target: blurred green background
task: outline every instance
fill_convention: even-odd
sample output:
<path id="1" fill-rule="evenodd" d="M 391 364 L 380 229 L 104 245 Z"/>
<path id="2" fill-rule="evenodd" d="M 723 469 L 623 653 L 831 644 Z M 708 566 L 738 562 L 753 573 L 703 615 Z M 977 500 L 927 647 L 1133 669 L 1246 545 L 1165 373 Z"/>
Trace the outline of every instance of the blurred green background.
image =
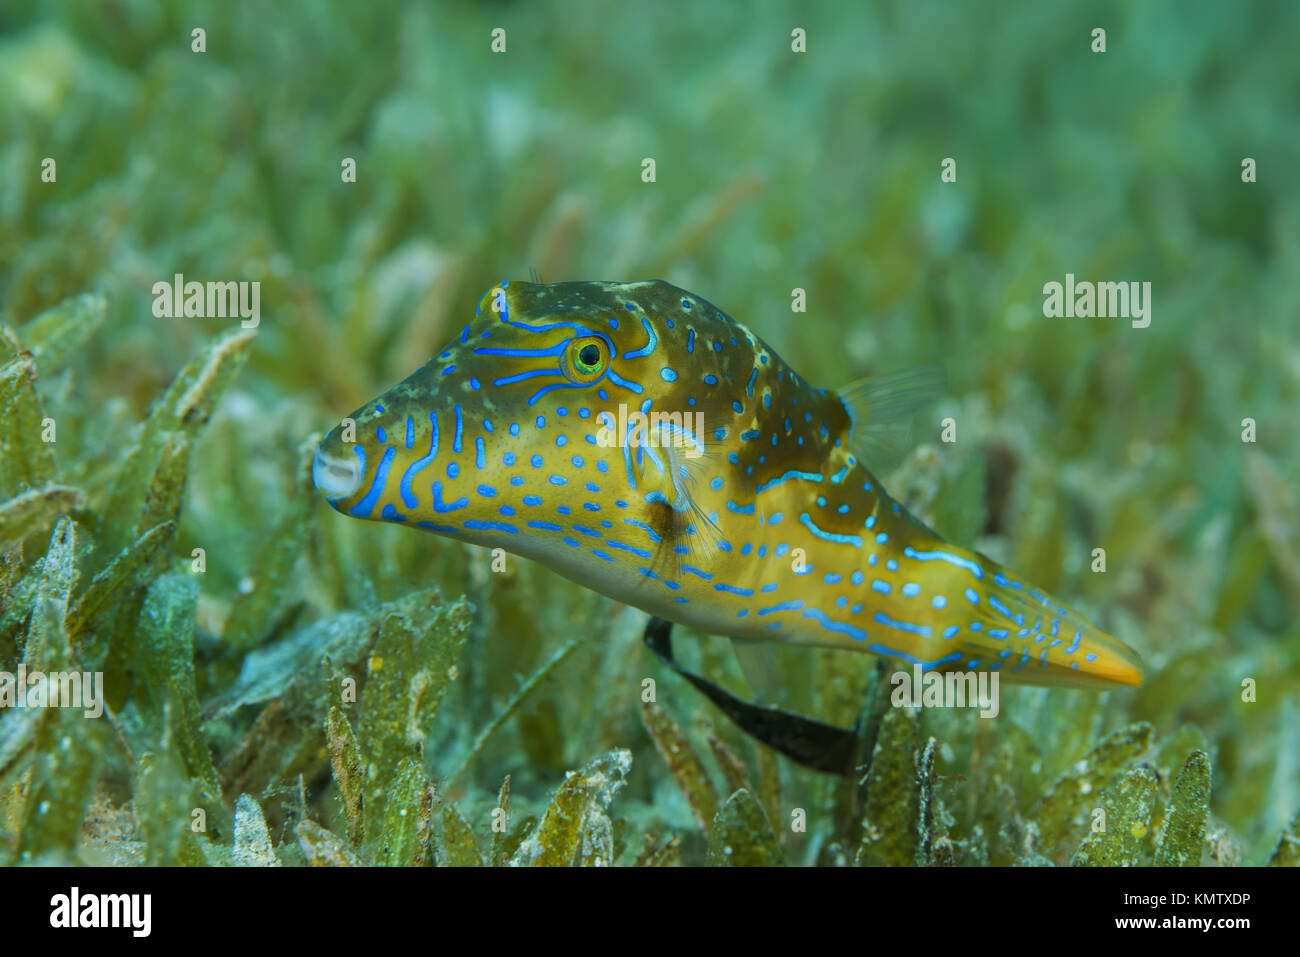
<path id="1" fill-rule="evenodd" d="M 82 589 L 130 537 L 107 510 L 149 428 L 138 426 L 181 369 L 237 321 L 153 317 L 151 285 L 172 278 L 261 280 L 261 323 L 242 368 L 187 447 L 179 521 L 161 565 L 132 576 L 138 608 L 170 608 L 156 585 L 187 574 L 195 546 L 208 557 L 192 606 L 195 689 L 228 812 L 244 790 L 265 806 L 273 842 L 292 858 L 294 824 L 340 814 L 323 742 L 325 705 L 300 701 L 286 764 L 237 773 L 230 757 L 267 735 L 266 698 L 230 699 L 262 662 L 246 656 L 428 587 L 474 603 L 457 672 L 418 761 L 483 842 L 502 776 L 512 775 L 514 807 L 544 809 L 564 772 L 615 746 L 632 750 L 632 771 L 610 810 L 619 847 L 679 834 L 687 863 L 704 859 L 706 840 L 638 714 L 640 680 L 657 677 L 662 707 L 693 743 L 721 801 L 735 782 L 706 740 L 713 734 L 754 774 L 786 860 L 828 863 L 854 857 L 858 808 L 838 784 L 761 755 L 638 645 L 641 616 L 523 562 L 493 577 L 487 555 L 442 539 L 335 516 L 302 485 L 305 440 L 419 366 L 463 325 L 483 289 L 504 278 L 668 280 L 709 299 L 754 329 L 811 381 L 832 388 L 865 375 L 942 361 L 951 387 L 889 487 L 943 534 L 984 551 L 1064 598 L 1140 651 L 1150 668 L 1144 688 L 1110 693 L 1007 689 L 995 729 L 967 714 L 923 715 L 919 741 L 936 736 L 940 822 L 960 864 L 1032 859 L 1026 820 L 1043 858 L 1064 862 L 1087 828 L 1049 844 L 1041 798 L 1105 734 L 1145 721 L 1170 748 L 1133 757 L 1155 768 L 1160 808 L 1189 749 L 1204 747 L 1214 771 L 1207 860 L 1266 862 L 1300 806 L 1300 442 L 1300 191 L 1300 6 L 1290 3 L 685 3 L 677 4 L 66 2 L 0 6 L 0 320 L 30 349 L 35 316 L 82 292 L 108 294 L 102 321 L 52 366 L 37 355 L 35 390 L 58 427 L 57 479 L 82 490 Z M 72 803 L 122 822 L 112 841 L 86 822 L 72 853 L 171 860 L 139 820 L 145 784 L 138 761 L 177 745 L 144 715 L 157 689 L 120 623 L 88 626 L 74 653 L 119 662 L 111 740 Z M 847 725 L 859 709 L 872 658 L 783 650 L 788 705 Z M 1042 285 L 1075 277 L 1152 283 L 1152 323 L 1042 317 Z M 31 632 L 30 591 L 53 526 L 43 522 L 6 557 L 0 667 L 13 669 Z M 0 846 L 21 852 L 26 763 L 9 766 Z M 725 642 L 681 642 L 687 660 L 745 692 Z M 500 718 L 522 684 L 572 639 L 578 643 Z M 1004 786 L 1026 822 L 985 818 Z M 958 421 L 957 443 L 936 442 L 941 417 Z M 789 832 L 794 806 L 809 808 L 809 833 Z M 1106 574 L 1088 571 L 1094 547 L 1107 549 Z M 808 314 L 790 312 L 793 288 L 807 290 Z M 1090 52 L 1092 28 L 1106 28 L 1107 52 Z M 1242 158 L 1257 161 L 1258 183 L 1241 182 Z M 790 51 L 794 27 L 807 30 L 807 54 Z M 357 182 L 340 182 L 342 158 L 356 159 Z M 957 182 L 939 181 L 944 157 L 957 160 Z M 41 182 L 42 158 L 57 160 L 57 182 Z M 1241 442 L 1243 418 L 1256 420 L 1258 443 Z M 193 28 L 206 30 L 206 53 L 191 52 Z M 641 181 L 643 158 L 656 160 L 657 182 Z M 506 53 L 489 49 L 496 27 L 506 30 Z M 1257 702 L 1241 701 L 1246 678 L 1258 682 Z"/>

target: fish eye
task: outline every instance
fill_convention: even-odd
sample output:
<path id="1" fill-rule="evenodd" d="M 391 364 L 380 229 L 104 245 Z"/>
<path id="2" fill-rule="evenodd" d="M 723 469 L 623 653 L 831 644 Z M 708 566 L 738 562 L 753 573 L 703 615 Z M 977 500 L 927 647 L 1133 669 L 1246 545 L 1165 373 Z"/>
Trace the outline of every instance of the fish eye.
<path id="1" fill-rule="evenodd" d="M 582 384 L 593 382 L 605 372 L 608 356 L 608 347 L 603 339 L 593 336 L 576 338 L 568 347 L 564 369 L 565 375 L 572 381 Z"/>

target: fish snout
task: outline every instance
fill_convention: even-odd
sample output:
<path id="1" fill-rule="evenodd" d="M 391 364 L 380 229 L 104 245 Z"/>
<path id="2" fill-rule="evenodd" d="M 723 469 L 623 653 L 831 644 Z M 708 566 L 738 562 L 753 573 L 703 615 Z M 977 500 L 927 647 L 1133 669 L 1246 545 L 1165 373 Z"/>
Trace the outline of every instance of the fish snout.
<path id="1" fill-rule="evenodd" d="M 327 450 L 324 443 L 318 446 L 314 457 L 312 475 L 314 485 L 328 500 L 335 501 L 345 499 L 355 494 L 362 484 L 364 467 L 359 455 L 351 454 L 341 457 Z M 355 448 L 348 450 L 355 453 Z"/>

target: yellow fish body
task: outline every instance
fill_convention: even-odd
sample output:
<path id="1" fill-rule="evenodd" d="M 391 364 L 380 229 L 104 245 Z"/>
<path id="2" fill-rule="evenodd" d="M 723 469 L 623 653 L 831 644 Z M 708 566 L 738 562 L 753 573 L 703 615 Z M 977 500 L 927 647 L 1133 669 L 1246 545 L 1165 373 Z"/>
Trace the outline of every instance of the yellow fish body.
<path id="1" fill-rule="evenodd" d="M 891 498 L 859 456 L 873 409 L 870 390 L 840 395 L 811 385 L 743 325 L 697 296 L 662 281 L 642 282 L 502 283 L 483 294 L 476 317 L 447 349 L 398 385 L 352 414 L 354 436 L 341 424 L 320 443 L 315 464 L 316 484 L 339 512 L 364 519 L 394 522 L 531 558 L 588 587 L 662 618 L 717 635 L 875 652 L 932 670 L 990 670 L 1016 682 L 1098 688 L 1141 684 L 1143 667 L 1134 651 L 1055 599 L 986 557 L 943 540 Z"/>

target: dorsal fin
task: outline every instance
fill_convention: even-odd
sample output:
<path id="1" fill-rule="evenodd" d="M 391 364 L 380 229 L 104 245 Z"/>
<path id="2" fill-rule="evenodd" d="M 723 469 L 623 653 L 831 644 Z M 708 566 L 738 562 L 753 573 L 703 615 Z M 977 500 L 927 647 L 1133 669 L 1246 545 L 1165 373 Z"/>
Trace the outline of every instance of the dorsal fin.
<path id="1" fill-rule="evenodd" d="M 849 444 L 875 474 L 887 474 L 898 465 L 911 447 L 911 425 L 916 415 L 946 391 L 946 372 L 943 366 L 934 364 L 858 380 L 840 390 L 839 395 L 852 422 Z"/>

